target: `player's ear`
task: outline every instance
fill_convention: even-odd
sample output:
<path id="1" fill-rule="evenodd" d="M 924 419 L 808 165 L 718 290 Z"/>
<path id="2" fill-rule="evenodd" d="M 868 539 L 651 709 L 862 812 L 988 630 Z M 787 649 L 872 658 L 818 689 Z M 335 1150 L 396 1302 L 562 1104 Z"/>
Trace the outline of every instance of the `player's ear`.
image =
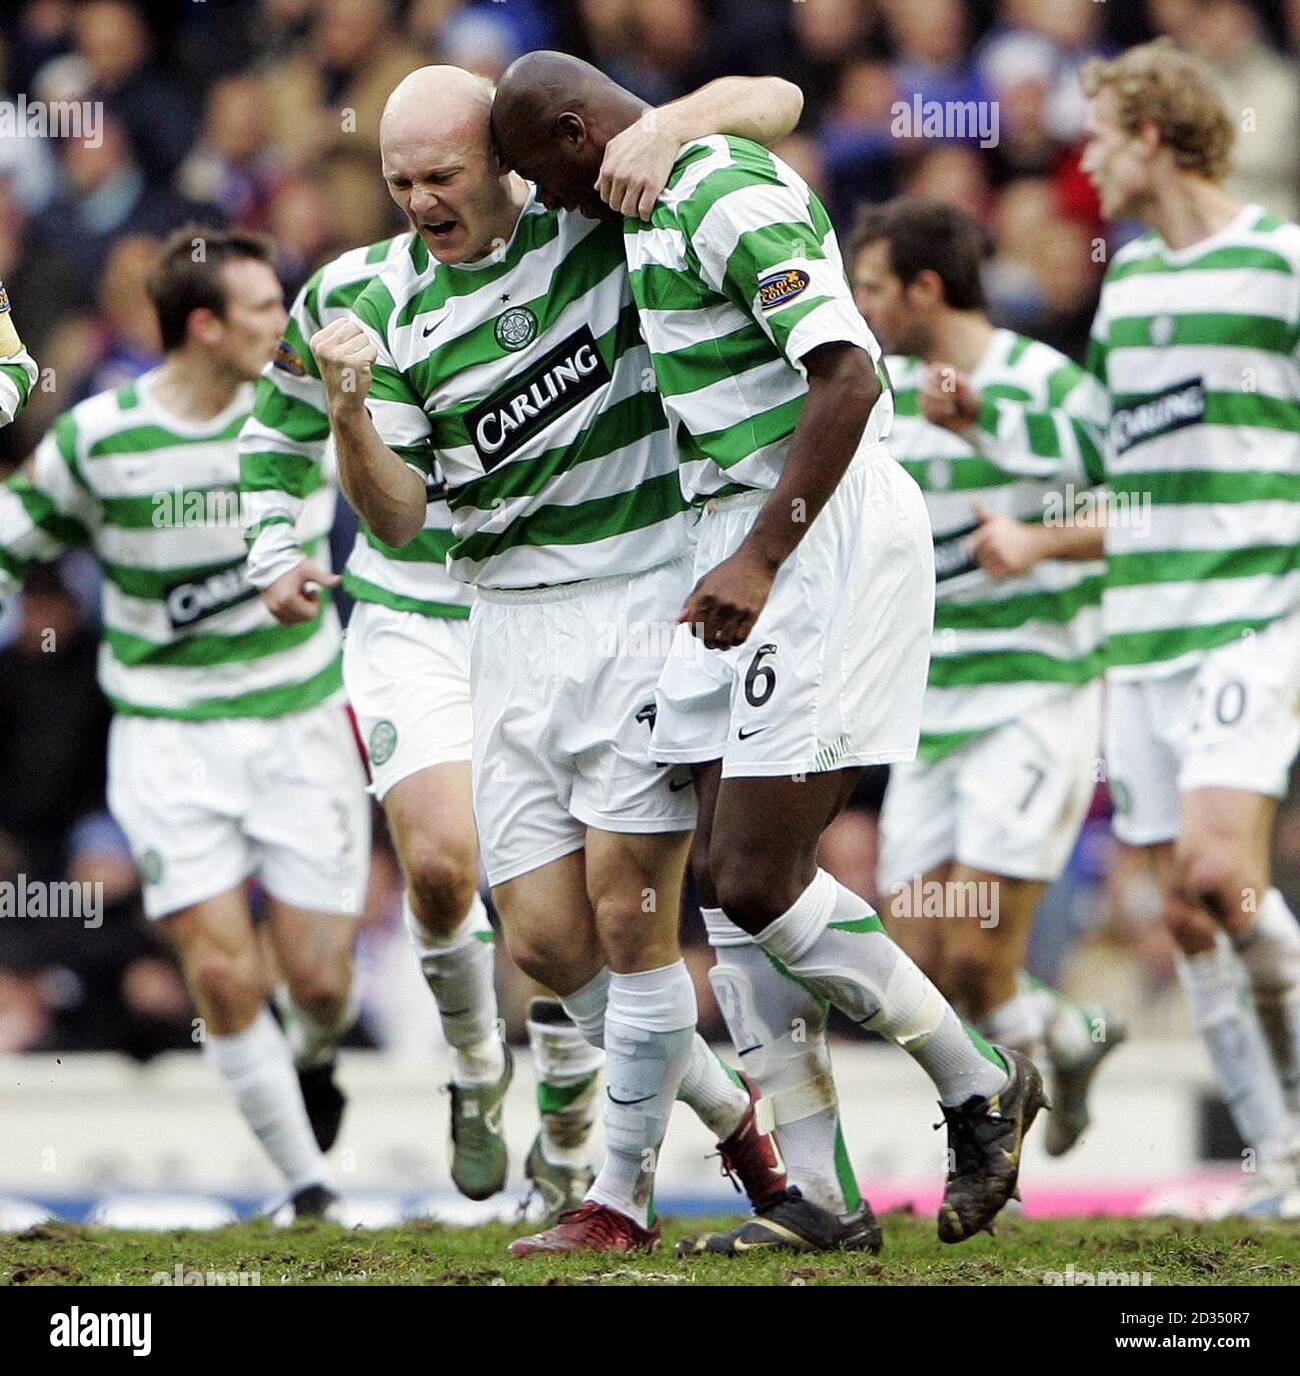
<path id="1" fill-rule="evenodd" d="M 499 176 L 505 176 L 513 170 L 510 164 L 504 156 L 499 144 L 495 138 L 489 138 L 488 158 L 494 165 Z"/>
<path id="2" fill-rule="evenodd" d="M 942 280 L 937 272 L 931 269 L 922 269 L 917 274 L 912 283 L 908 284 L 908 289 L 915 304 L 932 310 L 944 304 L 944 290 Z"/>
<path id="3" fill-rule="evenodd" d="M 564 112 L 557 117 L 556 127 L 561 138 L 575 150 L 583 146 L 587 138 L 587 131 L 585 123 L 579 115 L 573 112 Z"/>
<path id="4" fill-rule="evenodd" d="M 223 321 L 208 307 L 196 307 L 188 313 L 186 320 L 187 336 L 204 345 L 211 346 L 219 341 Z"/>
<path id="5" fill-rule="evenodd" d="M 1136 137 L 1146 157 L 1151 158 L 1158 152 L 1161 146 L 1161 136 L 1159 126 L 1153 119 L 1142 119 L 1136 132 Z"/>

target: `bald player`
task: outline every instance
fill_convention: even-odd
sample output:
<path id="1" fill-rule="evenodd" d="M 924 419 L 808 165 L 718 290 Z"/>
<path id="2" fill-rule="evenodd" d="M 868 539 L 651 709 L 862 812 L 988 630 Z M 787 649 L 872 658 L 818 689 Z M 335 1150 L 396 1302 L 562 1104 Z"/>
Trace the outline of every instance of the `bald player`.
<path id="1" fill-rule="evenodd" d="M 940 1239 L 956 1243 L 987 1227 L 1016 1188 L 1022 1136 L 1045 1101 L 1038 1072 L 1027 1058 L 989 1045 L 964 1026 L 936 988 L 886 934 L 874 910 L 817 865 L 819 837 L 849 796 L 862 766 L 915 757 L 934 600 L 933 551 L 922 494 L 884 448 L 893 410 L 878 344 L 856 311 L 826 210 L 802 180 L 773 154 L 742 138 L 709 138 L 683 147 L 649 223 L 625 222 L 625 248 L 641 323 L 677 442 L 684 493 L 705 505 L 698 526 L 694 587 L 683 601 L 679 638 L 658 686 L 652 752 L 662 763 L 695 765 L 701 808 L 698 880 L 711 926 L 739 951 L 748 939 L 849 1017 L 907 1050 L 935 1082 L 948 1128 L 950 1169 L 938 1221 Z M 513 63 L 498 87 L 491 121 L 501 155 L 556 203 L 599 214 L 594 185 L 606 144 L 642 116 L 643 103 L 589 65 L 558 53 L 535 53 Z M 696 1241 L 702 1250 L 734 1251 L 742 1231 Z"/>
<path id="2" fill-rule="evenodd" d="M 489 143 L 490 90 L 449 69 L 414 72 L 392 94 L 380 128 L 385 179 L 417 236 L 311 344 L 324 383 L 343 484 L 378 537 L 400 548 L 421 530 L 431 473 L 442 476 L 453 527 L 447 570 L 476 590 L 469 625 L 474 801 L 484 864 L 511 951 L 524 970 L 557 991 L 574 1022 L 607 1053 L 606 1159 L 583 1204 L 548 1231 L 515 1242 L 515 1253 L 649 1249 L 658 1239 L 652 1192 L 656 1155 L 676 1096 L 702 1118 L 757 1208 L 783 1196 L 786 1181 L 743 1078 L 727 1071 L 696 1034 L 694 990 L 676 944 L 680 893 L 695 807 L 690 771 L 657 769 L 649 757 L 649 719 L 667 631 L 690 579 L 690 520 L 637 318 L 617 227 L 543 206 L 528 183 L 502 169 Z M 668 171 L 680 143 L 705 129 L 731 128 L 771 138 L 790 129 L 799 113 L 799 94 L 785 82 L 725 80 L 663 110 L 627 140 L 623 159 Z M 637 203 L 646 174 L 613 157 L 605 170 L 611 193 Z"/>

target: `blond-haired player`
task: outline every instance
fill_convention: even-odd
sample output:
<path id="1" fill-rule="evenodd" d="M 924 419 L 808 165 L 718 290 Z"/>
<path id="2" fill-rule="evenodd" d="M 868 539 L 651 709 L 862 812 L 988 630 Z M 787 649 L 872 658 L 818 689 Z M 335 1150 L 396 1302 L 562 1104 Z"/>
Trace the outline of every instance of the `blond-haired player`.
<path id="1" fill-rule="evenodd" d="M 1148 230 L 1115 254 L 1105 275 L 1087 366 L 1109 393 L 1111 417 L 1104 461 L 1112 504 L 1103 539 L 1108 571 L 1102 609 L 1108 649 L 1105 749 L 1119 839 L 1145 850 L 1162 887 L 1164 920 L 1177 945 L 1179 974 L 1238 1129 L 1261 1170 L 1245 1209 L 1273 1214 L 1294 1212 L 1300 1147 L 1293 1114 L 1300 1105 L 1300 928 L 1271 877 L 1271 828 L 1300 739 L 1300 349 L 1300 227 L 1235 199 L 1224 187 L 1235 129 L 1208 72 L 1164 39 L 1085 67 L 1088 141 L 1082 161 L 1109 220 L 1140 219 Z M 1053 533 L 1005 532 L 1005 555 L 1014 567 L 1050 554 Z M 1264 130 L 1261 137 L 1292 137 L 1293 130 Z"/>

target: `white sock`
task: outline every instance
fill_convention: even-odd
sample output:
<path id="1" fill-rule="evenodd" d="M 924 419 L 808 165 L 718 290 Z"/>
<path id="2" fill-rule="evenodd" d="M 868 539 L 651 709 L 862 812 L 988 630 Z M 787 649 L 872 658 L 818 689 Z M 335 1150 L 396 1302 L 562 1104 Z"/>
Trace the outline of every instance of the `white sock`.
<path id="1" fill-rule="evenodd" d="M 263 1007 L 245 1030 L 229 1036 L 208 1035 L 205 1048 L 231 1090 L 240 1111 L 294 1192 L 315 1183 L 333 1188 L 333 1178 L 325 1158 L 317 1147 L 303 1102 L 287 1040 L 268 1008 Z"/>
<path id="2" fill-rule="evenodd" d="M 1022 1052 L 1033 1058 L 1040 1049 L 1046 1031 L 1047 1021 L 1041 1001 L 1028 991 L 1019 990 L 1011 998 L 991 1009 L 978 1022 L 980 1032 L 989 1040 Z"/>
<path id="3" fill-rule="evenodd" d="M 1291 1113 L 1300 1115 L 1300 927 L 1280 891 L 1273 887 L 1266 892 L 1248 930 L 1232 938 L 1233 945 L 1248 974 L 1255 1007 Z"/>
<path id="4" fill-rule="evenodd" d="M 871 906 L 820 869 L 813 880 L 788 911 L 757 934 L 756 940 L 786 967 L 854 1021 L 895 1042 L 916 1060 L 931 1078 L 945 1107 L 962 1103 L 970 1097 L 989 1098 L 1008 1083 L 1008 1070 L 998 1053 L 968 1032 L 937 988 L 887 934 Z"/>
<path id="5" fill-rule="evenodd" d="M 677 1097 L 695 1113 L 719 1142 L 725 1141 L 737 1129 L 750 1106 L 749 1094 L 697 1032 L 692 1042 L 689 1059 L 679 1089 Z"/>
<path id="6" fill-rule="evenodd" d="M 585 1040 L 593 1047 L 603 1048 L 604 1044 L 606 1011 L 612 972 L 605 966 L 590 981 L 572 994 L 561 996 L 560 1003 Z"/>
<path id="7" fill-rule="evenodd" d="M 1092 1053 L 1095 1043 L 1105 1040 L 1105 1023 L 1101 1010 L 1087 1008 L 1069 999 L 1057 989 L 1021 971 L 1018 978 L 1019 994 L 1033 1001 L 1044 1023 L 1042 1038 L 1047 1057 L 1056 1070 L 1068 1069 L 1087 1059 Z"/>
<path id="8" fill-rule="evenodd" d="M 709 977 L 744 1072 L 759 1086 L 790 1181 L 810 1202 L 838 1214 L 854 1211 L 862 1203 L 842 1137 L 826 1031 L 826 1006 L 792 977 L 782 973 L 773 959 L 742 930 L 729 922 L 720 909 L 701 909 L 717 959 Z"/>
<path id="9" fill-rule="evenodd" d="M 1220 932 L 1211 950 L 1189 957 L 1179 951 L 1175 961 L 1196 1025 L 1201 1034 L 1239 1134 L 1246 1143 L 1257 1150 L 1264 1165 L 1285 1156 L 1290 1150 L 1290 1122 L 1281 1087 L 1250 999 L 1249 977 L 1226 935 Z"/>
<path id="10" fill-rule="evenodd" d="M 645 1229 L 652 1223 L 654 1171 L 672 1107 L 690 1056 L 697 1014 L 694 988 L 683 960 L 668 966 L 634 974 L 611 974 L 605 1029 L 607 1100 L 604 1117 L 606 1157 L 587 1198 L 624 1213 Z"/>
<path id="11" fill-rule="evenodd" d="M 543 1156 L 553 1164 L 577 1169 L 587 1164 L 586 1147 L 594 1119 L 594 1104 L 603 1057 L 600 1051 L 590 1045 L 556 999 L 538 997 L 531 999 L 526 1026 L 535 1071 Z"/>
<path id="12" fill-rule="evenodd" d="M 357 1006 L 354 987 L 350 987 L 347 1000 L 335 1018 L 327 1020 L 321 1018 L 295 1001 L 287 988 L 277 989 L 276 1002 L 281 1014 L 295 1067 L 301 1070 L 313 1069 L 326 1064 L 335 1058 L 338 1045 L 357 1017 Z"/>
<path id="13" fill-rule="evenodd" d="M 453 1055 L 453 1080 L 462 1087 L 491 1084 L 499 1080 L 505 1071 L 504 1051 L 499 1030 L 494 980 L 494 937 L 481 896 L 475 893 L 464 921 L 450 938 L 438 938 L 426 931 L 413 914 L 408 895 L 404 900 L 404 918 L 409 935 L 419 957 L 421 969 L 437 1003 L 443 1032 Z"/>
<path id="14" fill-rule="evenodd" d="M 692 1043 L 690 1059 L 676 1096 L 695 1112 L 719 1140 L 724 1140 L 735 1130 L 748 1107 L 748 1095 L 730 1076 L 726 1069 L 698 1034 Z M 560 1000 L 569 1016 L 592 1045 L 603 1047 L 606 1011 L 611 974 L 606 967 L 582 988 Z"/>

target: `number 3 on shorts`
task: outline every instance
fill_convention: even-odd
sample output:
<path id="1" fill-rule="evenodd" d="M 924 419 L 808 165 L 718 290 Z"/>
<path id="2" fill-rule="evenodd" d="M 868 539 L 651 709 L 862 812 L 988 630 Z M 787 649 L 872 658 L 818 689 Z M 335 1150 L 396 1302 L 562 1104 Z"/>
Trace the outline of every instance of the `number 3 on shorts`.
<path id="1" fill-rule="evenodd" d="M 753 707 L 762 707 L 770 698 L 776 686 L 775 667 L 761 663 L 765 657 L 776 652 L 777 646 L 770 642 L 759 647 L 755 653 L 744 680 L 744 689 L 746 701 Z"/>

